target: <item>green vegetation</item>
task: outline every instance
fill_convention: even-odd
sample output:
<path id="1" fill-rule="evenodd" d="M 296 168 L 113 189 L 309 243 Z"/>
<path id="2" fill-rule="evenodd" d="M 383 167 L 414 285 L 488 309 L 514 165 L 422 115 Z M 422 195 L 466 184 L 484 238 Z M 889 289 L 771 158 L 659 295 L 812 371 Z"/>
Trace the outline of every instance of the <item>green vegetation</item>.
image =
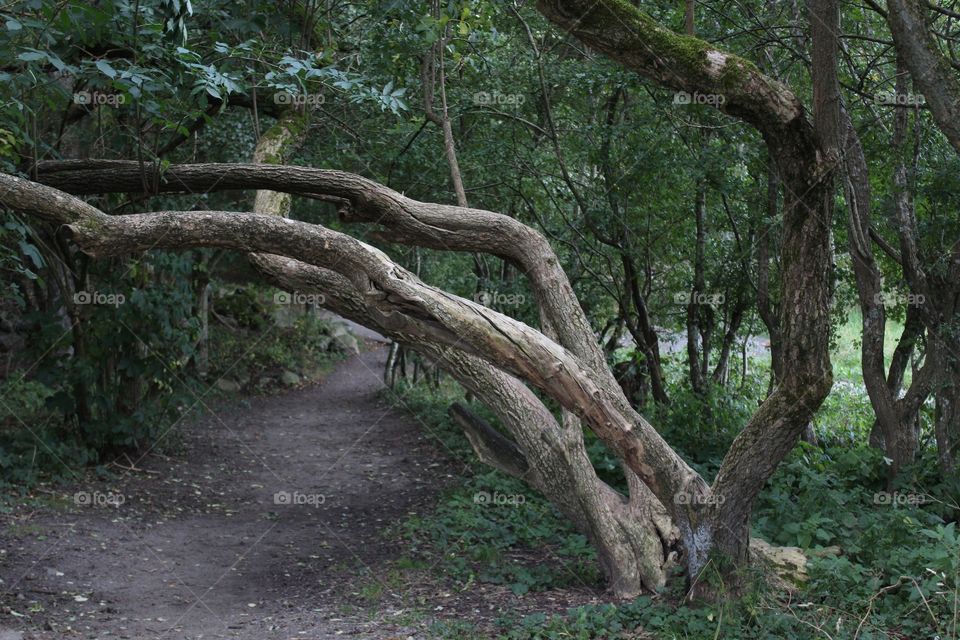
<path id="1" fill-rule="evenodd" d="M 582 588 L 608 603 L 496 620 L 502 638 L 703 638 L 958 639 L 960 475 L 960 147 L 938 109 L 921 108 L 926 75 L 908 73 L 919 46 L 890 24 L 900 3 L 850 0 L 830 18 L 831 2 L 592 0 L 355 0 L 194 0 L 11 0 L 0 6 L 0 344 L 0 485 L 21 508 L 32 489 L 99 476 L 147 451 L 170 452 L 193 415 L 252 394 L 278 393 L 318 380 L 360 345 L 324 307 L 365 322 L 395 339 L 384 375 L 396 406 L 410 409 L 439 448 L 469 470 L 442 493 L 432 512 L 383 525 L 408 544 L 407 557 L 384 560 L 350 586 L 367 614 L 410 574 L 426 571 L 461 595 L 480 583 L 517 602 Z M 212 164 L 250 164 L 256 158 L 269 167 L 276 213 L 347 237 L 305 266 L 303 244 L 251 260 L 253 227 L 235 222 L 253 208 L 255 168 L 225 191 Z M 446 410 L 461 401 L 506 436 L 491 406 L 526 429 L 506 455 L 559 473 L 541 489 L 484 465 Z M 109 225 L 82 219 L 85 234 L 72 235 L 58 208 L 23 202 L 24 193 L 48 196 L 56 184 L 103 212 L 150 249 L 94 259 L 83 237 L 106 237 Z M 621 516 L 650 534 L 654 520 L 627 502 L 558 499 L 627 492 L 625 463 L 607 442 L 637 445 L 625 458 L 669 513 L 670 525 L 647 547 Z M 917 3 L 944 74 L 960 70 L 956 2 Z M 744 561 L 747 531 L 773 545 L 798 547 L 810 562 L 779 582 Z M 725 512 L 716 501 L 676 510 L 696 473 L 707 483 L 734 476 L 740 486 L 720 487 L 749 510 Z M 807 356 L 820 353 L 829 336 L 834 385 L 824 402 L 798 402 L 828 378 L 792 385 Z M 480 638 L 489 620 L 437 620 L 435 636 Z M 589 461 L 567 455 L 559 436 L 581 438 L 580 427 L 563 422 L 562 406 L 582 417 Z M 184 243 L 174 249 L 134 223 L 156 211 Z M 628 586 L 615 579 L 603 547 L 625 550 L 616 566 L 654 568 Z M 800 217 L 824 252 L 805 252 L 788 242 Z M 732 443 L 755 417 L 751 443 L 772 444 L 745 457 Z M 189 228 L 176 213 L 200 212 L 223 227 Z M 296 166 L 338 170 L 339 181 L 313 173 L 306 188 Z M 713 50 L 729 52 L 722 72 L 707 74 Z M 402 614 L 429 624 L 432 602 Z M 635 409 L 664 437 L 670 452 L 636 418 Z M 823 331 L 788 332 L 795 317 Z M 619 524 L 607 541 L 590 523 Z M 668 573 L 664 590 L 634 597 Z M 542 235 L 533 255 L 524 233 Z M 695 497 L 721 498 L 715 485 Z M 594 518 L 571 518 L 572 504 Z M 831 139 L 839 119 L 844 144 Z M 273 510 L 259 520 L 283 521 Z"/>
<path id="2" fill-rule="evenodd" d="M 92 305 L 86 323 L 90 347 L 84 359 L 71 358 L 60 346 L 66 336 L 58 317 L 37 313 L 32 316 L 41 337 L 23 356 L 36 361 L 29 378 L 14 375 L 0 382 L 0 483 L 25 490 L 41 480 L 73 480 L 84 466 L 107 464 L 119 455 L 175 444 L 186 413 L 207 411 L 217 396 L 243 391 L 250 393 L 273 392 L 322 377 L 347 350 L 334 325 L 297 305 L 273 305 L 273 292 L 259 287 L 235 287 L 213 298 L 215 322 L 210 326 L 208 370 L 202 374 L 197 369 L 198 330 L 186 293 L 161 284 L 133 291 L 114 307 Z M 78 412 L 75 393 L 78 383 L 97 389 L 89 405 L 89 419 L 81 424 L 63 417 Z M 148 342 L 139 336 L 153 336 Z"/>
<path id="3" fill-rule="evenodd" d="M 505 617 L 496 621 L 504 640 L 593 639 L 643 637 L 671 640 L 815 638 L 920 638 L 952 638 L 954 613 L 960 604 L 960 543 L 955 520 L 960 479 L 940 479 L 932 456 L 922 459 L 888 492 L 883 454 L 862 444 L 870 428 L 870 404 L 863 398 L 862 381 L 839 377 L 840 401 L 826 404 L 816 418 L 816 431 L 824 446 L 800 445 L 776 474 L 756 504 L 753 534 L 774 544 L 801 547 L 809 557 L 808 576 L 786 600 L 784 592 L 759 585 L 743 599 L 693 608 L 680 604 L 684 596 L 682 585 L 628 603 L 587 606 L 570 610 L 566 615 Z M 474 465 L 472 474 L 443 496 L 433 512 L 408 520 L 402 528 L 404 536 L 436 572 L 461 586 L 474 580 L 509 585 L 517 593 L 569 584 L 598 585 L 600 576 L 589 571 L 596 555 L 540 496 L 504 474 Z M 711 477 L 748 414 L 753 390 L 741 397 L 722 393 L 705 400 L 683 389 L 678 374 L 671 407 L 656 416 L 663 433 L 701 473 Z M 454 386 L 445 383 L 438 389 L 422 385 L 396 389 L 397 404 L 417 414 L 425 432 L 458 457 L 471 461 L 469 443 L 445 412 L 449 403 L 460 398 Z M 595 467 L 608 482 L 624 487 L 616 461 L 596 439 L 590 439 L 588 448 Z M 522 493 L 527 501 L 519 507 L 479 505 L 473 499 L 478 492 L 495 490 L 505 494 Z M 539 576 L 508 559 L 528 555 L 539 549 L 558 564 L 541 564 Z M 834 356 L 838 371 L 858 375 L 854 351 L 839 341 Z M 440 626 L 433 630 L 438 638 L 469 636 L 470 627 Z M 854 317 L 839 332 L 851 335 Z"/>
<path id="4" fill-rule="evenodd" d="M 436 509 L 429 514 L 409 519 L 400 527 L 400 533 L 408 540 L 413 557 L 425 560 L 461 588 L 474 581 L 508 585 L 515 594 L 570 585 L 597 585 L 600 578 L 596 564 L 596 555 L 583 536 L 575 531 L 543 497 L 516 479 L 499 472 L 477 467 L 475 474 L 444 495 Z M 421 419 L 425 432 L 447 451 L 466 463 L 476 463 L 469 444 L 462 431 L 447 417 L 446 409 L 451 399 L 457 396 L 456 388 L 445 384 L 440 389 L 398 388 L 393 396 L 397 406 L 410 409 Z"/>

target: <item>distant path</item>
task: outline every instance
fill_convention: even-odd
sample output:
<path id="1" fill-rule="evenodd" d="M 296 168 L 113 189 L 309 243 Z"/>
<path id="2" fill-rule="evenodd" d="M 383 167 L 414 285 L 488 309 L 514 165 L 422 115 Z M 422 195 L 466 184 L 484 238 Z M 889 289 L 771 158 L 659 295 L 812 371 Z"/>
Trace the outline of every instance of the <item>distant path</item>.
<path id="1" fill-rule="evenodd" d="M 172 458 L 151 455 L 136 465 L 147 472 L 130 473 L 119 480 L 69 488 L 49 506 L 2 516 L 0 535 L 0 640 L 21 638 L 251 639 L 328 638 L 340 634 L 363 638 L 407 637 L 398 626 L 367 625 L 342 615 L 341 603 L 349 583 L 371 569 L 379 580 L 378 564 L 401 556 L 402 550 L 382 534 L 383 529 L 436 502 L 436 493 L 450 479 L 450 464 L 425 438 L 415 419 L 386 405 L 379 397 L 386 348 L 382 346 L 345 361 L 321 384 L 277 396 L 251 399 L 246 409 L 239 403 L 184 427 L 183 451 Z M 123 493 L 126 501 L 118 507 L 74 505 L 73 491 Z M 281 491 L 321 504 L 275 504 L 273 495 Z M 354 329 L 368 339 L 377 335 Z"/>

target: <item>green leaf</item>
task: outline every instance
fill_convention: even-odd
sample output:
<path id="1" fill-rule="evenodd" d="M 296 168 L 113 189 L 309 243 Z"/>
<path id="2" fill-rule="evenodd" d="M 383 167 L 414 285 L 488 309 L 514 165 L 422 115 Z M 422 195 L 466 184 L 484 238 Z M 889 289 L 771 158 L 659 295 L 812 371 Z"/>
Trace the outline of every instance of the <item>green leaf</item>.
<path id="1" fill-rule="evenodd" d="M 18 243 L 20 249 L 34 264 L 38 269 L 42 269 L 44 267 L 45 263 L 36 246 L 21 239 Z"/>
<path id="2" fill-rule="evenodd" d="M 18 55 L 17 58 L 24 61 L 29 62 L 41 60 L 48 58 L 46 52 L 35 51 L 28 51 Z"/>
<path id="3" fill-rule="evenodd" d="M 96 67 L 103 73 L 112 79 L 117 76 L 117 72 L 107 61 L 103 60 L 96 61 Z"/>
<path id="4" fill-rule="evenodd" d="M 59 57 L 54 54 L 49 54 L 48 57 L 49 61 L 58 71 L 62 72 L 68 69 L 68 65 L 65 64 Z"/>

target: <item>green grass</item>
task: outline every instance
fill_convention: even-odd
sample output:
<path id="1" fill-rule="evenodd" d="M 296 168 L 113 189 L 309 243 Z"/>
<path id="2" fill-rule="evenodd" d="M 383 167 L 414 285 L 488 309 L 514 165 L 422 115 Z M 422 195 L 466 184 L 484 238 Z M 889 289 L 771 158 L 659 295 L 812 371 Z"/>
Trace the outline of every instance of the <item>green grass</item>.
<path id="1" fill-rule="evenodd" d="M 862 386 L 863 382 L 860 364 L 861 360 L 862 313 L 857 306 L 846 311 L 845 321 L 836 328 L 831 350 L 831 359 L 834 366 L 835 379 L 845 381 Z M 884 349 L 885 361 L 885 367 L 889 367 L 894 351 L 898 343 L 903 330 L 903 324 L 896 319 L 888 317 L 885 329 Z M 908 368 L 904 383 L 909 384 L 910 372 Z"/>

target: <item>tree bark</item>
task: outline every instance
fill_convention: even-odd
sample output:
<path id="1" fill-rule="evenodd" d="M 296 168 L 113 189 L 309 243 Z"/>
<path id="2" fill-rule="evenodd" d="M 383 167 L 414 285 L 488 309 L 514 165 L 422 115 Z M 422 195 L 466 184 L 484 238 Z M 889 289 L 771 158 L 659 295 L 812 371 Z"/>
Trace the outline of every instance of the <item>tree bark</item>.
<path id="1" fill-rule="evenodd" d="M 638 274 L 632 258 L 621 249 L 621 262 L 623 266 L 626 292 L 623 312 L 626 316 L 626 326 L 631 335 L 644 357 L 644 365 L 650 380 L 651 393 L 655 402 L 662 405 L 669 404 L 669 397 L 666 388 L 659 348 L 659 339 L 650 317 L 645 297 L 641 292 Z"/>
<path id="2" fill-rule="evenodd" d="M 954 474 L 957 463 L 958 452 L 960 452 L 960 384 L 944 384 L 935 394 L 935 434 L 938 451 L 938 462 L 942 475 L 946 478 Z M 947 369 L 949 374 L 955 381 L 960 379 L 960 368 L 955 363 Z"/>
<path id="3" fill-rule="evenodd" d="M 899 58 L 904 62 L 914 80 L 921 90 L 935 122 L 954 149 L 960 152 L 960 82 L 946 57 L 940 52 L 934 39 L 925 5 L 920 0 L 887 0 L 887 18 Z"/>
<path id="4" fill-rule="evenodd" d="M 888 383 L 884 362 L 886 318 L 880 271 L 873 254 L 873 244 L 870 237 L 872 194 L 866 161 L 861 144 L 848 115 L 843 111 L 841 117 L 846 136 L 843 158 L 845 173 L 844 189 L 848 207 L 848 239 L 862 319 L 861 368 L 865 384 L 884 443 L 885 453 L 892 461 L 888 469 L 890 477 L 895 477 L 903 466 L 912 462 L 917 448 L 916 434 L 912 422 L 904 424 L 896 408 L 896 395 Z"/>
<path id="5" fill-rule="evenodd" d="M 705 390 L 705 379 L 704 372 L 708 356 L 708 343 L 700 342 L 708 329 L 701 323 L 704 313 L 702 302 L 705 292 L 705 240 L 706 188 L 705 180 L 698 180 L 694 205 L 694 215 L 696 226 L 694 265 L 694 276 L 686 311 L 687 350 L 689 378 L 693 391 L 701 395 Z"/>
<path id="6" fill-rule="evenodd" d="M 785 191 L 782 255 L 783 291 L 781 309 L 784 376 L 741 432 L 726 455 L 711 492 L 713 505 L 696 504 L 673 510 L 684 541 L 688 573 L 695 578 L 706 565 L 708 554 L 715 549 L 732 561 L 729 566 L 742 566 L 748 556 L 749 520 L 754 498 L 781 460 L 788 453 L 833 384 L 828 351 L 830 295 L 830 275 L 822 266 L 831 264 L 830 229 L 832 206 L 832 184 L 825 172 L 820 145 L 798 99 L 786 86 L 762 74 L 754 65 L 695 38 L 674 34 L 628 3 L 615 0 L 538 0 L 537 7 L 548 19 L 591 46 L 638 73 L 672 89 L 724 95 L 721 111 L 744 119 L 760 131 L 778 165 Z"/>

